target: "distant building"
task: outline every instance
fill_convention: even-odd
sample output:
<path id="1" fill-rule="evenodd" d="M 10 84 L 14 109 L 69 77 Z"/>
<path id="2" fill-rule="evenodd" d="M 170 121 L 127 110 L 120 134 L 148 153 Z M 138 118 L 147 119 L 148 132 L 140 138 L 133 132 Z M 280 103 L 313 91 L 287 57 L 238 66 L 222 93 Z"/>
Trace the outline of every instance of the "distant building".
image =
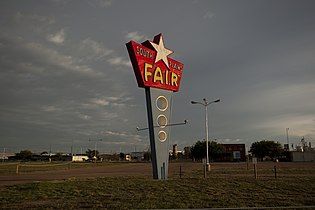
<path id="1" fill-rule="evenodd" d="M 290 158 L 292 162 L 314 162 L 315 160 L 315 152 L 313 151 L 303 151 L 305 152 L 299 151 L 291 151 L 290 154 Z"/>
<path id="2" fill-rule="evenodd" d="M 312 148 L 311 142 L 307 142 L 304 137 L 301 140 L 301 141 L 300 145 L 296 145 L 295 150 L 291 151 L 290 152 L 290 161 L 295 162 L 314 162 L 315 160 L 315 148 Z M 293 145 L 292 148 L 293 150 Z"/>
<path id="3" fill-rule="evenodd" d="M 86 155 L 79 154 L 77 155 L 73 155 L 72 158 L 72 162 L 83 162 L 89 160 L 89 157 Z"/>
<path id="4" fill-rule="evenodd" d="M 178 150 L 177 152 L 178 148 L 177 150 L 177 144 L 174 144 L 173 147 L 172 155 L 173 159 L 177 159 L 177 154 Z"/>
<path id="5" fill-rule="evenodd" d="M 228 162 L 235 161 L 246 161 L 246 153 L 245 144 L 220 144 L 225 148 L 225 152 L 219 157 L 214 160 L 217 161 L 224 161 Z"/>
<path id="6" fill-rule="evenodd" d="M 144 160 L 144 152 L 131 152 L 130 156 L 131 154 L 131 159 L 136 161 L 140 161 Z"/>
<path id="7" fill-rule="evenodd" d="M 2 162 L 10 160 L 9 159 L 9 157 L 14 157 L 15 155 L 15 153 L 4 153 L 6 152 L 2 153 L 1 152 L 0 159 Z"/>
<path id="8" fill-rule="evenodd" d="M 120 154 L 115 153 L 113 154 L 100 154 L 99 157 L 101 159 L 104 161 L 119 161 L 120 159 Z"/>
<path id="9" fill-rule="evenodd" d="M 131 161 L 131 155 L 129 154 L 125 154 L 124 160 L 129 161 Z"/>

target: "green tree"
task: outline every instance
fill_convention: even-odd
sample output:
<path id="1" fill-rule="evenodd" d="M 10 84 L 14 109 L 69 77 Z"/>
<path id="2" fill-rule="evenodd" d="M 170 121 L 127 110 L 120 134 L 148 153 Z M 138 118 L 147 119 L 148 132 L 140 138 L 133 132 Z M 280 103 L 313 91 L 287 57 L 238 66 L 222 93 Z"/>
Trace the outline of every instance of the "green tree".
<path id="1" fill-rule="evenodd" d="M 62 161 L 63 160 L 63 156 L 62 153 L 59 152 L 55 154 L 53 158 L 55 161 Z"/>
<path id="2" fill-rule="evenodd" d="M 97 159 L 99 155 L 99 151 L 97 150 L 95 150 L 97 151 L 89 149 L 86 151 L 87 156 L 91 159 L 92 159 L 96 156 Z"/>
<path id="3" fill-rule="evenodd" d="M 196 159 L 197 160 L 201 160 L 206 157 L 206 143 L 205 141 L 201 142 L 203 141 L 197 141 L 191 148 L 191 152 L 192 158 Z"/>
<path id="4" fill-rule="evenodd" d="M 206 157 L 206 141 L 197 141 L 191 148 L 191 156 L 197 160 L 201 160 L 201 159 Z M 208 145 L 209 159 L 213 159 L 220 156 L 221 154 L 225 152 L 223 145 L 216 143 L 218 142 L 210 141 Z"/>
<path id="5" fill-rule="evenodd" d="M 214 159 L 222 155 L 225 151 L 225 149 L 223 145 L 221 144 L 216 143 L 218 142 L 212 141 L 211 141 L 209 145 L 209 155 L 210 159 Z"/>
<path id="6" fill-rule="evenodd" d="M 251 145 L 250 152 L 258 158 L 260 158 L 262 162 L 263 160 L 263 158 L 267 156 L 268 156 L 273 159 L 279 156 L 283 151 L 283 149 L 280 143 L 268 140 L 263 140 L 259 142 L 255 142 Z"/>
<path id="7" fill-rule="evenodd" d="M 27 160 L 31 160 L 33 153 L 29 150 L 23 150 L 18 153 L 16 153 L 16 157 L 20 160 L 27 161 Z"/>
<path id="8" fill-rule="evenodd" d="M 125 154 L 121 152 L 119 155 L 120 160 L 123 160 L 121 161 L 125 160 Z"/>

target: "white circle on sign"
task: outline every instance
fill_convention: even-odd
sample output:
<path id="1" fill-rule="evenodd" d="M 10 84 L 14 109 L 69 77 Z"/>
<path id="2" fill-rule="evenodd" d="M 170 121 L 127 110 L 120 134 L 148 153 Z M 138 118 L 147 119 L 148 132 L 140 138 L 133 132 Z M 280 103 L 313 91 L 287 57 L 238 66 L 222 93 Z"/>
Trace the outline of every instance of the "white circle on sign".
<path id="1" fill-rule="evenodd" d="M 157 119 L 157 122 L 160 127 L 164 128 L 167 124 L 167 119 L 165 115 L 159 115 Z"/>
<path id="2" fill-rule="evenodd" d="M 163 142 L 167 139 L 167 135 L 165 131 L 159 131 L 158 136 L 159 140 L 162 142 Z"/>
<path id="3" fill-rule="evenodd" d="M 168 103 L 167 99 L 163 96 L 159 96 L 156 101 L 156 105 L 159 110 L 161 111 L 165 111 L 168 107 Z"/>

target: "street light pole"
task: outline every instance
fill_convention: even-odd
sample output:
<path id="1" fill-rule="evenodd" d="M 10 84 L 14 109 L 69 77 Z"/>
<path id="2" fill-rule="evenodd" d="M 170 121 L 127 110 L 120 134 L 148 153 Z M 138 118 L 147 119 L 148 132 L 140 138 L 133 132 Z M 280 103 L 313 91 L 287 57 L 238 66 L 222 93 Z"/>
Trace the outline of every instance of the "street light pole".
<path id="1" fill-rule="evenodd" d="M 288 147 L 288 151 L 290 151 L 289 138 L 288 134 L 289 128 L 286 128 L 287 142 Z"/>
<path id="2" fill-rule="evenodd" d="M 209 138 L 208 120 L 208 105 L 213 104 L 211 103 L 216 103 L 220 102 L 220 99 L 217 99 L 213 101 L 209 102 L 208 103 L 206 98 L 203 98 L 203 102 L 193 101 L 190 102 L 193 104 L 199 104 L 204 106 L 205 108 L 205 130 L 206 146 L 206 161 L 207 171 L 210 171 L 209 154 L 208 144 Z"/>
<path id="3" fill-rule="evenodd" d="M 206 159 L 207 171 L 210 171 L 209 155 L 209 150 L 208 152 L 209 144 L 209 135 L 208 120 L 208 108 L 206 99 L 205 98 L 203 99 L 205 103 L 204 102 L 205 106 L 205 129 L 206 145 Z"/>

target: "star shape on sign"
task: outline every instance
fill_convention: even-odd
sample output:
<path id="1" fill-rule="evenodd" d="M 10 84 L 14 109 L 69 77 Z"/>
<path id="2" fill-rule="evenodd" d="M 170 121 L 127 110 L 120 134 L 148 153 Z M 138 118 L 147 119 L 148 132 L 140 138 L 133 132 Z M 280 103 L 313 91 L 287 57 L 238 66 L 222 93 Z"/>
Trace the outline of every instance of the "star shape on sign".
<path id="1" fill-rule="evenodd" d="M 163 60 L 163 61 L 168 68 L 169 68 L 168 60 L 167 58 L 171 53 L 172 55 L 173 51 L 166 48 L 165 48 L 163 39 L 162 34 L 160 34 L 158 44 L 155 43 L 150 41 L 150 44 L 153 46 L 157 53 L 155 60 L 155 63 L 159 61 L 159 60 Z"/>

